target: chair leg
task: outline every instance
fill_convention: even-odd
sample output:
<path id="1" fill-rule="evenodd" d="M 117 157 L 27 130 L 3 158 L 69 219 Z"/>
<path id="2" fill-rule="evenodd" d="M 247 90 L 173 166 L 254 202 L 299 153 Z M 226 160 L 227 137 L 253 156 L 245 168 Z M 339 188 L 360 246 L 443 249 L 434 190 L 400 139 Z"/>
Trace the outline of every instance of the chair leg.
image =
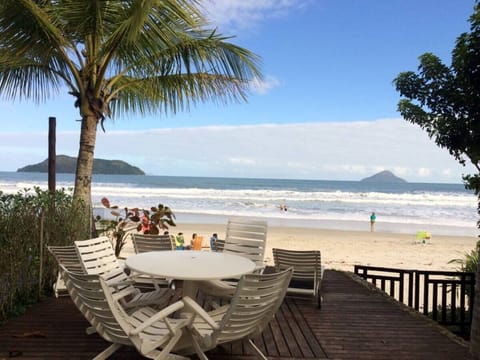
<path id="1" fill-rule="evenodd" d="M 166 360 L 190 360 L 190 358 L 188 357 L 183 356 L 175 354 L 174 354 L 171 353 L 167 355 Z"/>
<path id="2" fill-rule="evenodd" d="M 255 355 L 257 359 L 264 360 L 268 360 L 268 359 L 262 352 L 253 342 L 250 338 L 247 342 L 248 344 L 254 352 Z"/>
<path id="3" fill-rule="evenodd" d="M 189 337 L 191 340 L 191 342 L 196 353 L 199 359 L 204 360 L 208 360 L 208 358 L 198 342 L 191 332 L 189 332 Z"/>
<path id="4" fill-rule="evenodd" d="M 114 343 L 111 345 L 106 349 L 100 353 L 96 355 L 93 359 L 94 360 L 104 360 L 106 359 L 119 349 L 122 345 L 123 344 Z"/>
<path id="5" fill-rule="evenodd" d="M 182 333 L 181 331 L 178 331 L 168 342 L 162 349 L 158 355 L 153 359 L 157 360 L 164 359 L 168 359 L 171 354 L 170 353 L 171 350 L 181 337 Z M 146 354 L 142 351 L 142 356 Z"/>

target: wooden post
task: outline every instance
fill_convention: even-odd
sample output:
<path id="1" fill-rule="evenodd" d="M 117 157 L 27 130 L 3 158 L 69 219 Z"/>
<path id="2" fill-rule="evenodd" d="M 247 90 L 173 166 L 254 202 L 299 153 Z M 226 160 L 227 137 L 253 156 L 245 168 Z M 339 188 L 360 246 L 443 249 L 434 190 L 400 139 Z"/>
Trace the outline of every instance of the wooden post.
<path id="1" fill-rule="evenodd" d="M 44 259 L 43 258 L 44 234 L 44 214 L 42 210 L 40 221 L 40 236 L 39 257 L 40 258 L 39 265 L 39 280 L 38 299 L 42 298 L 41 297 L 43 292 L 43 263 Z"/>
<path id="2" fill-rule="evenodd" d="M 48 149 L 48 186 L 50 194 L 54 194 L 56 189 L 56 117 L 49 117 L 49 126 Z"/>
<path id="3" fill-rule="evenodd" d="M 49 235 L 52 230 L 52 222 L 51 220 L 54 215 L 55 204 L 56 180 L 56 117 L 49 117 L 48 151 L 48 184 L 49 194 L 51 195 L 50 204 L 48 211 L 47 224 L 47 230 L 45 233 L 44 214 L 45 208 L 42 213 L 41 222 L 40 247 L 40 259 L 39 282 L 39 297 L 42 293 L 43 271 L 43 264 L 44 260 L 43 256 L 44 240 L 44 234 L 46 235 L 47 245 L 50 240 L 50 236 Z"/>

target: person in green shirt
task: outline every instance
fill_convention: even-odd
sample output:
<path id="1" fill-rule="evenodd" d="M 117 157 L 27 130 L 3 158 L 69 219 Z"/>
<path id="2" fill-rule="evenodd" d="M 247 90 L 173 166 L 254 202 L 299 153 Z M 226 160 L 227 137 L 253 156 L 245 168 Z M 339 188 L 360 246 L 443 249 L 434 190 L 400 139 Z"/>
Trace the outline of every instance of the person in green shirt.
<path id="1" fill-rule="evenodd" d="M 184 250 L 184 237 L 182 232 L 179 232 L 175 238 L 176 248 L 178 250 Z"/>
<path id="2" fill-rule="evenodd" d="M 374 229 L 376 220 L 376 216 L 375 212 L 372 212 L 370 218 L 370 223 L 371 227 L 370 225 L 371 232 L 374 232 Z"/>

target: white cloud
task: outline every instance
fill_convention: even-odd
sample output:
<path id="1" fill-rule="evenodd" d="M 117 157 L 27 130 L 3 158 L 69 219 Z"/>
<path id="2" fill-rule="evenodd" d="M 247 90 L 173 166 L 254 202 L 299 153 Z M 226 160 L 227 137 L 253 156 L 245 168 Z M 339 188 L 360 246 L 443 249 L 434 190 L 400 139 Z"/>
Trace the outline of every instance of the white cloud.
<path id="1" fill-rule="evenodd" d="M 98 133 L 95 157 L 107 159 L 122 159 L 145 170 L 149 175 L 226 176 L 317 179 L 334 180 L 358 180 L 383 170 L 389 170 L 411 182 L 461 182 L 461 174 L 475 172 L 473 168 L 464 168 L 449 155 L 447 150 L 438 148 L 421 129 L 401 119 L 387 119 L 374 121 L 349 122 L 274 124 L 234 126 L 218 126 L 144 130 L 140 131 L 110 131 Z M 47 133 L 0 133 L 0 171 L 14 171 L 19 167 L 42 161 L 47 157 Z M 78 132 L 57 132 L 57 154 L 76 156 L 78 149 Z"/>
<path id="2" fill-rule="evenodd" d="M 280 81 L 276 78 L 272 76 L 266 76 L 265 79 L 261 80 L 257 78 L 256 78 L 250 82 L 250 89 L 254 92 L 258 94 L 263 95 L 267 94 L 270 90 L 279 86 L 280 85 Z"/>
<path id="3" fill-rule="evenodd" d="M 326 164 L 321 167 L 325 170 L 325 171 L 333 173 L 346 173 L 351 175 L 358 174 L 363 174 L 367 173 L 367 167 L 363 165 L 345 164 Z"/>
<path id="4" fill-rule="evenodd" d="M 232 158 L 228 161 L 232 164 L 238 165 L 236 164 L 243 165 L 255 165 L 256 163 L 257 162 L 253 159 L 245 158 Z"/>
<path id="5" fill-rule="evenodd" d="M 448 168 L 446 169 L 442 169 L 441 173 L 443 176 L 447 176 L 447 177 L 452 175 L 452 169 Z"/>
<path id="6" fill-rule="evenodd" d="M 419 168 L 418 171 L 418 175 L 421 177 L 427 177 L 431 175 L 431 169 L 427 168 Z"/>
<path id="7" fill-rule="evenodd" d="M 209 20 L 215 24 L 219 25 L 223 28 L 227 27 L 235 30 L 255 27 L 261 22 L 269 18 L 284 16 L 294 9 L 302 8 L 312 0 L 209 0 L 204 5 L 206 15 Z"/>

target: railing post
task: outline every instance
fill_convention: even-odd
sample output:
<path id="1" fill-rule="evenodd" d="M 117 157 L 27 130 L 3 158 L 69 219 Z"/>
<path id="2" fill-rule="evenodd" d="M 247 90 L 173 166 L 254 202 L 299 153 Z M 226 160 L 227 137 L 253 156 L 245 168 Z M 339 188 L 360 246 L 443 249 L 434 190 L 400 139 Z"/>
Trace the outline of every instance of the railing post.
<path id="1" fill-rule="evenodd" d="M 450 309 L 451 321 L 453 322 L 457 321 L 456 301 L 457 289 L 456 285 L 454 289 L 452 287 L 452 289 L 450 297 Z"/>
<path id="2" fill-rule="evenodd" d="M 469 301 L 469 311 L 470 323 L 472 322 L 473 316 L 473 312 L 474 302 L 476 301 L 475 294 L 476 274 L 477 273 L 471 273 L 469 276 L 470 281 L 469 284 L 471 292 L 470 294 Z"/>
<path id="3" fill-rule="evenodd" d="M 438 301 L 438 285 L 435 281 L 435 283 L 433 283 L 432 300 L 432 314 L 433 320 L 437 321 L 438 317 L 438 305 L 437 307 Z M 424 314 L 427 315 L 428 313 L 428 294 L 429 293 L 425 293 L 424 296 L 425 297 L 427 301 L 424 301 Z M 427 281 L 425 282 L 426 286 L 425 288 L 428 292 L 428 283 Z"/>
<path id="4" fill-rule="evenodd" d="M 420 275 L 418 271 L 416 271 L 415 274 L 415 286 L 414 290 L 415 306 L 414 305 L 415 310 L 419 311 L 419 299 L 420 279 Z"/>
<path id="5" fill-rule="evenodd" d="M 447 294 L 448 286 L 447 282 L 443 282 L 442 285 L 442 309 L 441 314 L 442 318 L 442 322 L 446 323 L 447 321 Z M 455 287 L 452 283 L 451 287 L 451 291 L 455 291 L 456 287 L 456 284 Z"/>
<path id="6" fill-rule="evenodd" d="M 400 273 L 399 290 L 399 301 L 403 303 L 404 301 L 404 286 L 405 276 L 406 272 L 402 270 Z"/>
<path id="7" fill-rule="evenodd" d="M 409 271 L 408 274 L 408 306 L 413 308 L 413 290 L 414 292 L 413 283 L 414 278 L 413 280 L 414 275 L 416 272 Z"/>
<path id="8" fill-rule="evenodd" d="M 465 316 L 465 303 L 466 285 L 464 281 L 463 281 L 465 278 L 463 274 L 461 278 L 462 281 L 460 287 L 460 326 L 462 334 L 464 332 Z M 470 312 L 472 312 L 473 308 L 472 309 L 471 307 Z"/>

